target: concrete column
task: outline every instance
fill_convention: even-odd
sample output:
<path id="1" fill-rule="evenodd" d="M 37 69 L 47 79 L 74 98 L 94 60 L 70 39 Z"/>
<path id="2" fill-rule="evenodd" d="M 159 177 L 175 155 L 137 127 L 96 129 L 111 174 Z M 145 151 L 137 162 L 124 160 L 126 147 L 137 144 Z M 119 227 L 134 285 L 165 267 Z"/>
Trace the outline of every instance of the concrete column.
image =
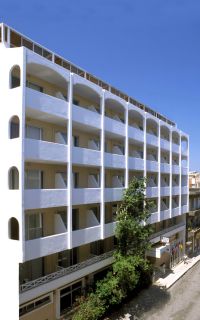
<path id="1" fill-rule="evenodd" d="M 158 208 L 159 216 L 159 220 L 163 220 L 161 216 L 161 145 L 160 147 L 161 141 L 161 129 L 160 122 L 159 120 L 158 135 L 158 166 L 159 170 L 158 175 Z"/>
<path id="2" fill-rule="evenodd" d="M 170 140 L 170 160 L 169 158 L 170 162 L 169 160 L 170 166 L 170 182 L 169 180 L 170 184 L 169 182 L 170 188 L 170 196 L 169 200 L 170 216 L 171 219 L 172 215 L 172 130 L 170 130 L 170 138 L 169 136 Z"/>
<path id="3" fill-rule="evenodd" d="M 67 183 L 68 181 L 67 187 L 68 207 L 67 219 L 68 239 L 68 249 L 72 249 L 72 199 L 73 183 L 72 162 L 72 116 L 73 96 L 73 73 L 70 74 L 70 79 L 68 87 L 68 132 L 67 136 L 68 146 L 68 155 L 67 176 Z"/>
<path id="4" fill-rule="evenodd" d="M 129 104 L 128 102 L 126 107 L 125 114 L 125 131 L 126 129 L 125 138 L 125 188 L 128 188 L 129 182 L 129 144 L 128 127 L 128 120 L 129 112 L 128 114 L 129 108 Z"/>
<path id="5" fill-rule="evenodd" d="M 104 163 L 105 143 L 105 133 L 104 129 L 105 107 L 105 90 L 102 90 L 101 103 L 101 160 L 100 177 L 101 197 L 100 210 L 100 214 L 101 234 L 101 239 L 104 239 L 105 219 L 105 198 L 104 200 L 105 192 L 105 170 Z"/>

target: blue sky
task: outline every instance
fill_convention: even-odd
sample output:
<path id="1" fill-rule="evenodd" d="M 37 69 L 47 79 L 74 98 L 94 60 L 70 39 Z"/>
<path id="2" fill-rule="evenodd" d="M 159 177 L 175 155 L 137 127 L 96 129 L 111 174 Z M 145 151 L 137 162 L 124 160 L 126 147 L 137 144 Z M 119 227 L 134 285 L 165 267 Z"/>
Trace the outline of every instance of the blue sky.
<path id="1" fill-rule="evenodd" d="M 106 81 L 165 115 L 177 123 L 178 127 L 190 135 L 190 170 L 200 170 L 200 145 L 199 141 L 200 133 L 200 0 L 77 0 L 65 0 L 49 1 L 1 0 L 1 6 L 0 17 L 2 21 L 10 25 L 31 38 Z"/>

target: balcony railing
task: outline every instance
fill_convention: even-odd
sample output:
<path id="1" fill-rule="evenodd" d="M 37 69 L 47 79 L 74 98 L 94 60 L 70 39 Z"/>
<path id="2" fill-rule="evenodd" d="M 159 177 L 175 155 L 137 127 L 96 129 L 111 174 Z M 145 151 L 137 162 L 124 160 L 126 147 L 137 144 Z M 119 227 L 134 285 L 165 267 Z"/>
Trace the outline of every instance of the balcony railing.
<path id="1" fill-rule="evenodd" d="M 157 232 L 152 234 L 149 239 L 151 240 L 155 238 L 163 235 L 167 233 L 185 225 L 185 222 L 183 221 L 179 223 L 165 229 L 163 229 Z"/>
<path id="2" fill-rule="evenodd" d="M 98 262 L 106 259 L 112 257 L 114 250 L 110 251 L 98 256 L 95 256 L 87 260 L 69 267 L 65 268 L 63 268 L 57 271 L 47 275 L 31 281 L 29 281 L 25 283 L 20 285 L 19 290 L 21 293 L 27 291 L 44 284 L 64 276 L 70 274 L 79 270 L 87 267 Z"/>

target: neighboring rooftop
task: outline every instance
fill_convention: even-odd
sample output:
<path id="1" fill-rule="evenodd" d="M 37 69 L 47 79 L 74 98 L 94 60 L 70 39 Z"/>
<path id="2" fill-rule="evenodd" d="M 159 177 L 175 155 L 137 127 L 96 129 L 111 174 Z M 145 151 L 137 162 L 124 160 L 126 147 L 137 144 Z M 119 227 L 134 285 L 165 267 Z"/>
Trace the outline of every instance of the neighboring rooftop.
<path id="1" fill-rule="evenodd" d="M 10 47 L 19 47 L 23 46 L 31 50 L 47 59 L 80 76 L 88 80 L 109 91 L 115 95 L 121 98 L 127 102 L 129 102 L 135 106 L 147 112 L 170 125 L 176 126 L 176 124 L 159 113 L 153 110 L 149 107 L 131 97 L 110 85 L 96 77 L 79 67 L 73 64 L 67 60 L 35 42 L 8 26 L 1 22 L 0 27 L 0 42 L 5 42 Z"/>

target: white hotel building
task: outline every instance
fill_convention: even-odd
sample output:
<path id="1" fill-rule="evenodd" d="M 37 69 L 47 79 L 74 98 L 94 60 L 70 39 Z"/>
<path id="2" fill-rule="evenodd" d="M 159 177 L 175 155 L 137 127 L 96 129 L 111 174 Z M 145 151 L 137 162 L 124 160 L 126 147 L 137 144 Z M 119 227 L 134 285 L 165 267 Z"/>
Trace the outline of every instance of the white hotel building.
<path id="1" fill-rule="evenodd" d="M 189 159 L 188 136 L 177 128 L 176 124 L 123 93 L 5 25 L 0 24 L 0 91 L 1 111 L 0 124 L 1 160 L 0 173 L 1 209 L 0 232 L 2 261 L 0 265 L 1 285 L 1 318 L 14 320 L 23 319 L 53 320 L 61 318 L 71 305 L 78 293 L 99 277 L 112 262 L 112 252 L 114 245 L 113 233 L 116 208 L 121 199 L 123 191 L 134 176 L 148 178 L 147 197 L 152 199 L 156 205 L 150 218 L 155 232 L 151 239 L 153 247 L 149 255 L 156 265 L 170 262 L 170 250 L 174 255 L 174 259 L 181 255 L 180 244 L 185 242 L 185 214 L 188 210 L 188 163 Z M 169 238 L 170 245 L 161 244 L 162 236 Z"/>

